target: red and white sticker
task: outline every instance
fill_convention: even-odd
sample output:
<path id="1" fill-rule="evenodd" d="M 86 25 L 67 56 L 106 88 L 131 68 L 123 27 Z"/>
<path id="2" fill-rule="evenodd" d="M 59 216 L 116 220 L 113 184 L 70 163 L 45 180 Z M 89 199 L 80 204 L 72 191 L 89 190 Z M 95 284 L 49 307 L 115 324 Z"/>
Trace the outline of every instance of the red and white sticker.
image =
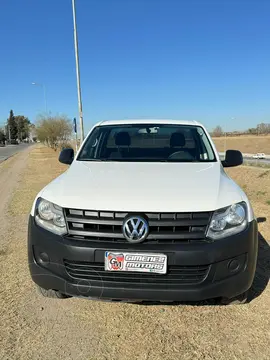
<path id="1" fill-rule="evenodd" d="M 166 274 L 167 270 L 167 255 L 152 253 L 154 254 L 144 253 L 129 253 L 123 252 L 115 253 L 117 252 L 105 251 L 105 270 L 110 271 L 117 271 L 148 272 Z"/>

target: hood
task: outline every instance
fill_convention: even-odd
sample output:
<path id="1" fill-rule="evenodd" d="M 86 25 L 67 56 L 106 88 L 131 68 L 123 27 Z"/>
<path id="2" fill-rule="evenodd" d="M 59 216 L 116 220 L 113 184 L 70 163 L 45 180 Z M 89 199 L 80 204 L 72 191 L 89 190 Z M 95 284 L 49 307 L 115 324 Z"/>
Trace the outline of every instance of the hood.
<path id="1" fill-rule="evenodd" d="M 62 207 L 80 209 L 120 211 L 131 212 L 175 212 L 210 211 L 227 206 L 235 202 L 243 201 L 238 187 L 225 173 L 219 162 L 209 163 L 167 163 L 109 162 L 92 162 L 74 161 L 69 169 L 43 189 L 43 191 L 38 195 Z"/>

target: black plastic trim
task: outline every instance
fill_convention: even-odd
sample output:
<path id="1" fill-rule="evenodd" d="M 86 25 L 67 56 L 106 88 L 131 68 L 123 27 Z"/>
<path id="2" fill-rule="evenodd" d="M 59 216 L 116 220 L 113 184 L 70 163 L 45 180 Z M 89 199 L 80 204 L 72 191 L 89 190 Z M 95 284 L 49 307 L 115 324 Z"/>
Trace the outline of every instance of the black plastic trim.
<path id="1" fill-rule="evenodd" d="M 28 255 L 30 271 L 33 281 L 43 288 L 48 289 L 54 289 L 75 296 L 79 296 L 109 299 L 124 299 L 157 300 L 197 301 L 215 297 L 233 297 L 249 289 L 254 277 L 257 259 L 258 239 L 257 224 L 255 220 L 249 223 L 247 229 L 241 233 L 211 243 L 159 244 L 140 244 L 95 242 L 80 241 L 63 236 L 56 235 L 36 225 L 33 217 L 31 215 L 29 221 L 28 246 Z M 64 261 L 71 263 L 86 262 L 99 265 L 104 262 L 104 254 L 106 250 L 114 251 L 147 252 L 165 253 L 168 258 L 168 267 L 181 266 L 189 268 L 193 266 L 202 267 L 206 266 L 210 269 L 205 279 L 197 284 L 180 284 L 176 287 L 169 284 L 160 286 L 153 286 L 143 283 L 135 285 L 123 282 L 114 287 L 113 281 L 108 282 L 107 277 L 102 278 L 103 271 L 99 273 L 100 281 L 96 281 L 84 279 L 76 279 L 70 276 L 66 270 Z M 228 270 L 228 263 L 235 258 L 241 264 L 236 272 Z M 49 257 L 49 263 L 42 263 L 38 255 L 45 252 Z"/>

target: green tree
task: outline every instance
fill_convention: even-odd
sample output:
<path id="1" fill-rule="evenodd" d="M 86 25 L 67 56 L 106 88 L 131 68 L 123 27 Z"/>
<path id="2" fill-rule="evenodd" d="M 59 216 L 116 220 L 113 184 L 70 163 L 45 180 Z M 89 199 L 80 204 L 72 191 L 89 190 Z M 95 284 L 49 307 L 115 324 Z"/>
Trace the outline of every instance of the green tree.
<path id="1" fill-rule="evenodd" d="M 15 115 L 15 119 L 17 126 L 18 137 L 21 141 L 27 138 L 29 138 L 29 134 L 31 129 L 31 124 L 28 118 L 24 116 L 20 115 L 16 116 Z"/>
<path id="2" fill-rule="evenodd" d="M 8 120 L 8 124 L 10 136 L 10 139 L 16 140 L 18 135 L 17 124 L 15 120 L 15 116 L 14 115 L 13 110 L 10 110 L 10 114 Z"/>
<path id="3" fill-rule="evenodd" d="M 254 134 L 252 135 L 257 134 L 257 129 L 255 128 L 249 128 L 248 131 L 249 134 Z"/>
<path id="4" fill-rule="evenodd" d="M 0 130 L 0 144 L 5 142 L 6 138 L 3 130 L 1 128 Z"/>

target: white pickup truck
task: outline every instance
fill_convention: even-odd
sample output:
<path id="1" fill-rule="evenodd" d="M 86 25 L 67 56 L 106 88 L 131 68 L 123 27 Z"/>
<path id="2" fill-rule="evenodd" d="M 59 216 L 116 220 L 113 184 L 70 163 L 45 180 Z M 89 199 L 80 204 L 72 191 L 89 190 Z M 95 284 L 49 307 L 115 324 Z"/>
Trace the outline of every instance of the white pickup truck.
<path id="1" fill-rule="evenodd" d="M 71 165 L 68 170 L 42 189 L 35 199 L 29 219 L 28 248 L 29 265 L 32 278 L 43 295 L 60 298 L 71 296 L 130 301 L 197 301 L 210 298 L 219 298 L 224 304 L 245 302 L 255 274 L 258 244 L 257 224 L 249 200 L 243 191 L 225 172 L 223 168 L 242 164 L 242 155 L 239 151 L 227 150 L 225 160 L 221 161 L 212 140 L 202 124 L 192 121 L 160 120 L 103 121 L 94 126 L 75 155 L 73 149 L 64 149 L 59 156 L 60 162 Z"/>
<path id="2" fill-rule="evenodd" d="M 258 154 L 254 154 L 252 157 L 255 159 L 265 159 L 266 157 L 267 156 L 263 153 L 256 153 Z"/>

